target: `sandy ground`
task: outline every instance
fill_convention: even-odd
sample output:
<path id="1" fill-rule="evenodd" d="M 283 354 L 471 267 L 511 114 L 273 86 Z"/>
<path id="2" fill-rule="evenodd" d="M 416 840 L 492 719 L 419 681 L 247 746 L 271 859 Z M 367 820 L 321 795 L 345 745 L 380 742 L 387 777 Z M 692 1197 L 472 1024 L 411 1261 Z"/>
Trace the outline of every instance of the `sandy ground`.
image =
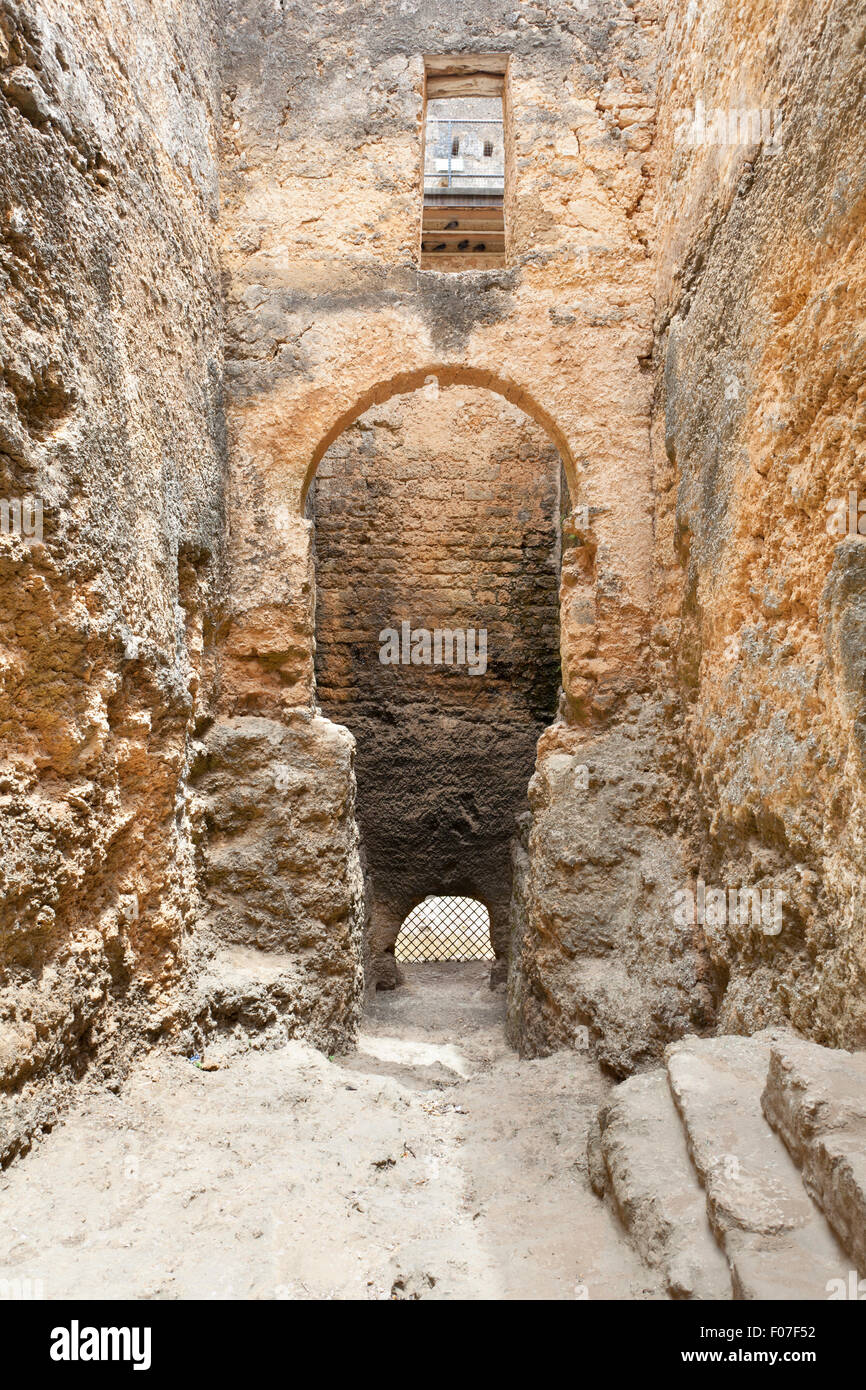
<path id="1" fill-rule="evenodd" d="M 502 1027 L 502 996 L 489 992 L 485 965 L 409 965 L 404 989 L 378 996 L 366 1018 L 356 1054 L 331 1060 L 298 1042 L 276 1051 L 210 1052 L 221 1068 L 203 1073 L 185 1059 L 157 1053 L 145 1060 L 119 1093 L 89 1093 L 66 1121 L 0 1178 L 0 1296 L 29 1286 L 48 1298 L 631 1299 L 663 1296 L 588 1183 L 584 1150 L 587 1123 L 607 1086 L 592 1062 L 573 1054 L 522 1062 L 506 1047 Z"/>

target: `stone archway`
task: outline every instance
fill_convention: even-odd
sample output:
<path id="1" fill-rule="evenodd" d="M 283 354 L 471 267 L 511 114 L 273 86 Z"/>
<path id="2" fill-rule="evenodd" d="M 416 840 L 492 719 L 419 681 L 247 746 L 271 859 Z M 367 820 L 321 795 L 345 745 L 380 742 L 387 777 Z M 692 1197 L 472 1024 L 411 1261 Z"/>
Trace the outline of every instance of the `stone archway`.
<path id="1" fill-rule="evenodd" d="M 371 152 L 364 141 L 334 164 L 330 127 L 310 131 L 282 107 L 252 165 L 232 159 L 223 253 L 231 334 L 227 388 L 229 555 L 230 583 L 221 634 L 219 719 L 252 728 L 264 720 L 287 762 L 304 769 L 291 804 L 273 806 L 274 835 L 284 835 L 280 815 L 306 816 L 314 782 L 333 811 L 328 843 L 336 845 L 338 818 L 347 862 L 355 791 L 332 723 L 315 715 L 315 581 L 310 524 L 302 513 L 308 487 L 329 447 L 367 408 L 436 375 L 441 385 L 485 386 L 527 411 L 559 449 L 579 511 L 564 524 L 561 604 L 562 716 L 543 738 L 534 781 L 544 804 L 532 805 L 519 877 L 527 890 L 523 955 L 530 964 L 524 1012 L 540 1019 L 529 1046 L 570 1039 L 570 1023 L 588 1010 L 576 1008 L 570 961 L 585 954 L 577 934 L 561 929 L 559 874 L 576 919 L 608 920 L 614 904 L 636 901 L 632 876 L 578 872 L 574 857 L 547 865 L 535 826 L 548 815 L 551 843 L 559 843 L 559 815 L 573 817 L 568 778 L 546 776 L 552 758 L 585 762 L 584 740 L 627 716 L 646 689 L 651 660 L 652 528 L 651 422 L 654 264 L 650 253 L 652 167 L 638 158 L 651 138 L 628 96 L 628 117 L 617 130 L 592 76 L 579 72 L 574 101 L 566 101 L 543 52 L 527 51 L 508 65 L 508 109 L 515 154 L 506 212 L 509 235 L 505 267 L 442 276 L 420 263 L 424 52 L 452 51 L 442 29 L 435 42 L 425 13 L 416 50 L 400 80 L 399 111 Z M 334 905 L 324 882 L 316 879 L 299 912 L 304 969 L 315 970 L 306 921 L 330 919 Z M 643 91 L 644 59 L 635 55 L 622 67 L 617 39 L 616 90 Z M 260 78 L 242 65 L 234 70 L 240 126 Z M 275 916 L 286 892 L 295 911 L 290 886 L 282 879 L 270 892 Z M 593 828 L 597 819 L 594 793 L 577 807 Z M 279 852 L 294 867 L 293 841 L 286 830 Z M 606 938 L 588 942 L 587 953 L 609 950 Z M 254 837 L 237 830 L 238 854 Z M 377 155 L 385 151 L 389 175 L 383 181 Z M 528 1030 L 521 1022 L 514 1034 L 525 1047 Z M 370 93 L 362 82 L 356 88 L 362 107 Z M 275 940 L 288 932 L 282 920 L 274 925 Z M 602 814 L 617 822 L 618 804 Z"/>
<path id="2" fill-rule="evenodd" d="M 395 958 L 399 965 L 447 961 L 466 962 L 493 960 L 494 955 L 490 933 L 490 916 L 488 907 L 479 900 L 468 895 L 443 896 L 431 893 L 416 904 L 403 920 L 395 945 Z"/>
<path id="3" fill-rule="evenodd" d="M 308 491 L 307 517 L 314 526 L 316 586 L 316 699 L 325 715 L 350 729 L 356 738 L 357 814 L 369 872 L 368 981 L 386 989 L 400 981 L 393 950 L 402 924 L 416 903 L 428 894 L 471 897 L 486 904 L 500 980 L 507 956 L 512 842 L 535 763 L 536 741 L 555 715 L 560 681 L 558 605 L 561 512 L 569 507 L 564 462 L 547 430 L 499 393 L 477 387 L 470 373 L 440 391 L 431 374 L 418 383 L 425 389 L 400 393 L 353 416 L 322 457 L 320 473 Z M 393 634 L 394 653 L 384 649 L 383 634 Z"/>
<path id="4" fill-rule="evenodd" d="M 235 397 L 229 416 L 232 469 L 230 514 L 232 581 L 221 649 L 220 715 L 228 752 L 239 739 L 252 739 L 258 760 L 271 757 L 260 741 L 278 742 L 284 765 L 305 769 L 297 781 L 302 802 L 314 783 L 330 812 L 316 821 L 320 846 L 299 871 L 306 878 L 298 917 L 284 918 L 285 903 L 296 913 L 294 844 L 278 801 L 268 810 L 270 844 L 261 843 L 268 893 L 256 920 L 256 937 L 295 950 L 294 942 L 330 941 L 328 921 L 336 911 L 344 944 L 358 953 L 357 968 L 325 944 L 321 957 L 300 946 L 304 970 L 312 976 L 311 994 L 336 1000 L 349 1035 L 359 1004 L 362 941 L 370 938 L 360 884 L 353 757 L 336 756 L 339 726 L 316 710 L 315 659 L 316 587 L 311 523 L 301 512 L 326 451 L 366 409 L 435 378 L 442 388 L 484 388 L 525 411 L 557 449 L 577 507 L 564 521 L 560 622 L 562 721 L 552 728 L 553 707 L 546 713 L 534 782 L 548 800 L 546 765 L 550 757 L 582 762 L 573 750 L 625 709 L 646 682 L 650 542 L 646 418 L 637 384 L 628 373 L 612 375 L 592 351 L 583 363 L 573 350 L 561 374 L 554 363 L 565 362 L 564 345 L 537 347 L 539 370 L 531 391 L 523 384 L 531 343 L 515 318 L 501 333 L 473 338 L 459 357 L 434 356 L 412 313 L 389 306 L 363 320 L 347 310 L 330 323 L 328 341 L 312 326 L 318 366 Z M 574 1005 L 552 998 L 551 983 L 566 977 L 556 946 L 541 960 L 555 934 L 544 926 L 544 914 L 558 915 L 559 876 L 566 875 L 565 894 L 574 892 L 572 871 L 565 862 L 552 873 L 539 858 L 531 830 L 548 811 L 555 821 L 564 812 L 564 792 L 558 783 L 549 793 L 550 807 L 531 805 L 516 858 L 518 898 L 498 909 L 494 929 L 501 974 L 509 953 L 521 963 L 510 1006 L 511 1036 L 529 1050 L 569 1039 Z M 624 872 L 622 884 L 592 879 L 593 914 L 604 916 L 633 893 L 632 876 Z M 246 933 L 247 892 L 239 877 L 221 912 L 229 931 Z M 377 967 L 384 966 L 408 904 L 383 915 Z M 272 843 L 277 843 L 288 867 L 271 878 Z M 639 761 L 653 756 L 652 737 L 643 735 Z M 577 1015 L 596 1010 L 595 985 Z M 346 891 L 335 905 L 333 864 Z M 521 797 L 533 771 L 533 757 L 521 775 Z M 328 880 L 314 866 L 330 860 Z M 250 857 L 250 836 L 238 851 Z M 344 983 L 335 990 L 335 969 Z"/>

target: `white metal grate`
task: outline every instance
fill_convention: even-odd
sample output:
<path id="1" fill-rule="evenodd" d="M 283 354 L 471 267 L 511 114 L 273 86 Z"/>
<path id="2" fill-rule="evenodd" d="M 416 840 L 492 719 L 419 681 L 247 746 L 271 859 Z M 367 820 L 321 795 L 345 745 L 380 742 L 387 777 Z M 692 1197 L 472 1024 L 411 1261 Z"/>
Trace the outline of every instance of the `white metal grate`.
<path id="1" fill-rule="evenodd" d="M 494 960 L 494 954 L 491 946 L 488 911 L 481 903 L 471 898 L 430 896 L 414 908 L 402 925 L 395 947 L 395 958 L 399 962 Z"/>

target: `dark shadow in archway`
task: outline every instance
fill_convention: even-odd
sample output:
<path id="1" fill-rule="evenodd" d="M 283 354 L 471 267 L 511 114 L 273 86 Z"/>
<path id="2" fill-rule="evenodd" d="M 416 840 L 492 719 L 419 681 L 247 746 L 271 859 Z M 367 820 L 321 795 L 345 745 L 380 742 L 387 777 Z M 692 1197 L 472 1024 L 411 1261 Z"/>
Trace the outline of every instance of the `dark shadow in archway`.
<path id="1" fill-rule="evenodd" d="M 511 842 L 534 766 L 537 738 L 555 712 L 560 677 L 558 617 L 559 523 L 564 489 L 560 456 L 543 428 L 487 389 L 453 387 L 416 392 L 371 409 L 336 440 L 322 460 L 308 497 L 308 514 L 314 522 L 317 584 L 316 663 L 318 699 L 327 716 L 348 726 L 356 737 L 357 808 L 370 883 L 371 917 L 368 970 L 371 982 L 388 989 L 400 980 L 394 946 L 406 915 L 427 895 L 475 898 L 487 908 L 496 960 L 506 959 L 511 878 Z M 436 633 L 464 633 L 466 649 L 443 635 L 437 652 Z"/>

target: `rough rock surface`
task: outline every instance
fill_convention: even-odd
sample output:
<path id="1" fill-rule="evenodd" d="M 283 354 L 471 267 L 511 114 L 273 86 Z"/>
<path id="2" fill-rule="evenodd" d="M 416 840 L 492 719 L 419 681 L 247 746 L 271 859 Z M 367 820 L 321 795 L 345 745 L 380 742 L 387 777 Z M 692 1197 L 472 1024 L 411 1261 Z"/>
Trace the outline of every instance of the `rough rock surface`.
<path id="1" fill-rule="evenodd" d="M 245 958 L 219 955 L 202 983 L 210 1017 L 243 1016 L 250 1023 L 270 1023 L 275 1008 L 287 1029 L 329 1051 L 344 1050 L 353 1042 L 358 1020 L 362 985 L 363 883 L 354 810 L 354 740 L 345 728 L 302 709 L 284 722 L 248 717 L 217 721 L 210 730 L 193 772 L 202 830 L 202 879 L 206 896 L 208 932 L 220 952 L 229 946 L 246 948 Z M 235 975 L 237 964 L 246 965 L 246 984 Z M 264 975 L 256 979 L 255 962 L 258 955 Z M 263 999 L 271 1006 L 260 1012 Z M 207 982 L 216 973 L 215 986 Z"/>
<path id="2" fill-rule="evenodd" d="M 36 5 L 2 0 L 0 7 L 0 807 L 0 1086 L 4 1109 L 0 1162 L 23 1146 L 32 1128 L 50 1122 L 67 1084 L 91 1067 L 113 1071 L 129 1049 L 171 1027 L 183 942 L 197 918 L 197 896 L 184 785 L 190 735 L 208 709 L 215 588 L 223 539 L 222 315 L 216 254 L 218 99 L 212 11 L 207 2 L 114 8 L 108 25 L 82 0 Z M 8 510 L 25 501 L 41 505 L 41 535 L 17 532 Z"/>
<path id="3" fill-rule="evenodd" d="M 772 1031 L 749 1038 L 733 1036 L 699 1039 L 690 1037 L 671 1045 L 667 1053 L 667 1069 L 671 1090 L 684 1125 L 690 1155 L 705 1189 L 710 1223 L 727 1256 L 736 1297 L 748 1299 L 826 1299 L 832 1280 L 845 1276 L 848 1260 L 819 1210 L 812 1204 L 793 1161 L 764 1118 L 760 1102 L 768 1070 Z"/>
<path id="4" fill-rule="evenodd" d="M 661 1058 L 666 1043 L 685 1032 L 712 1025 L 714 990 L 695 927 L 675 924 L 672 891 L 686 876 L 682 847 L 673 832 L 675 791 L 672 779 L 672 755 L 658 706 L 634 695 L 629 712 L 614 729 L 585 732 L 560 724 L 547 731 L 540 742 L 537 770 L 530 786 L 531 819 L 524 824 L 512 911 L 508 1019 L 509 1037 L 527 1055 L 537 1055 L 555 1047 L 591 1048 L 606 1068 L 619 1078 Z"/>
<path id="5" fill-rule="evenodd" d="M 669 1292 L 673 1298 L 718 1300 L 731 1298 L 731 1280 L 727 1262 L 713 1236 L 707 1219 L 706 1197 L 689 1158 L 684 1134 L 664 1070 L 656 1070 L 633 1077 L 617 1087 L 610 1103 L 599 1111 L 599 1149 L 604 1171 L 603 1184 L 608 1187 L 621 1218 L 647 1265 L 663 1272 Z"/>
<path id="6" fill-rule="evenodd" d="M 707 933 L 714 966 L 726 983 L 718 1017 L 723 1031 L 747 1032 L 787 1021 L 819 1042 L 849 1047 L 866 1046 L 866 895 L 864 821 L 863 639 L 866 568 L 863 533 L 830 535 L 827 524 L 838 499 L 865 498 L 863 482 L 866 262 L 866 186 L 864 182 L 864 15 L 860 0 L 817 0 L 807 6 L 680 2 L 669 7 L 660 63 L 658 159 L 656 491 L 658 646 L 672 700 L 678 688 L 685 739 L 681 826 L 692 838 L 691 862 L 708 883 L 765 885 L 785 893 L 784 925 L 778 936 L 731 924 Z M 682 112 L 695 114 L 701 101 L 716 134 L 688 140 Z M 766 113 L 774 138 L 753 138 L 741 117 L 750 110 Z M 720 139 L 716 111 L 729 123 Z"/>
<path id="7" fill-rule="evenodd" d="M 771 1045 L 769 1070 L 762 1098 L 763 1112 L 802 1171 L 806 1187 L 821 1207 L 860 1275 L 866 1277 L 866 1055 L 829 1050 L 787 1034 Z"/>

